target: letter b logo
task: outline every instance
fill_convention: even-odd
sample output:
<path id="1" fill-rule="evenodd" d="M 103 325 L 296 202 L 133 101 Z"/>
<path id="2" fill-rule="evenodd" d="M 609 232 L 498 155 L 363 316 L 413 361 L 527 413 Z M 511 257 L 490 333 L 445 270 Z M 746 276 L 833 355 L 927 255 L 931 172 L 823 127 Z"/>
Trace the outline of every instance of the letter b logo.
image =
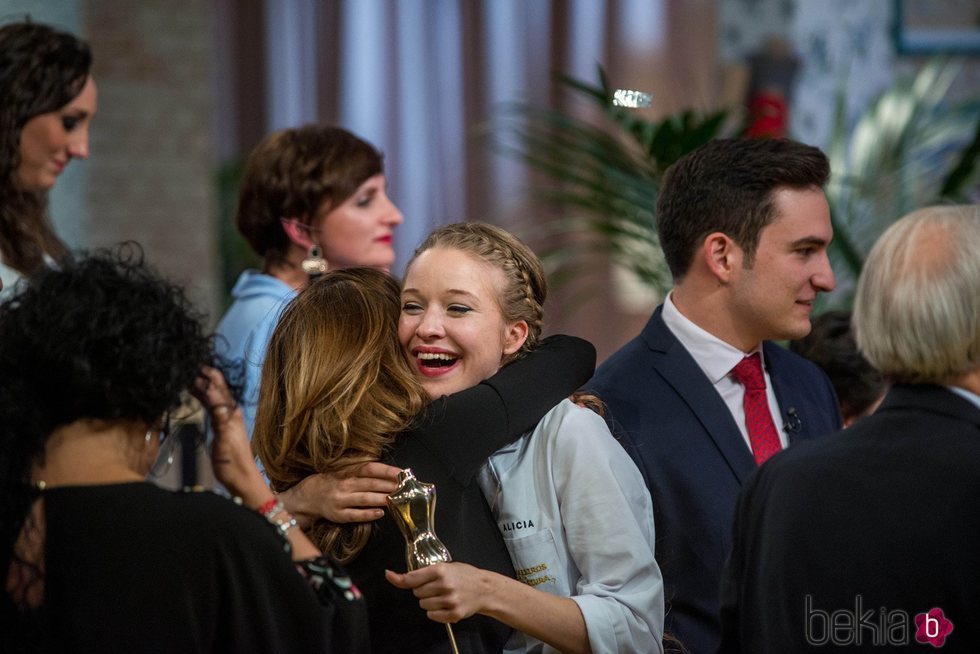
<path id="1" fill-rule="evenodd" d="M 935 607 L 928 611 L 915 615 L 914 622 L 916 627 L 915 640 L 920 643 L 927 643 L 936 648 L 944 646 L 947 637 L 953 630 L 953 623 L 944 614 L 941 608 Z"/>

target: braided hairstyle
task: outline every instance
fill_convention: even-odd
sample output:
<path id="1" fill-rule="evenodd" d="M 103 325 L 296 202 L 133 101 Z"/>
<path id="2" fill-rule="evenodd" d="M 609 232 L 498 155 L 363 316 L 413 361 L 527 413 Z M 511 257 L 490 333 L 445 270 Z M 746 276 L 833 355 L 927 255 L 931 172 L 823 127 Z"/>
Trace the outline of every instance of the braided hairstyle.
<path id="1" fill-rule="evenodd" d="M 506 283 L 497 299 L 504 321 L 510 323 L 524 320 L 528 326 L 528 336 L 520 349 L 511 359 L 519 358 L 536 348 L 540 340 L 543 327 L 543 307 L 547 294 L 547 281 L 541 261 L 525 243 L 509 232 L 497 226 L 479 222 L 462 222 L 442 226 L 432 231 L 415 251 L 408 265 L 409 269 L 418 256 L 427 250 L 437 248 L 456 249 L 466 252 L 499 269 L 504 273 Z"/>
<path id="2" fill-rule="evenodd" d="M 41 24 L 26 21 L 0 26 L 0 115 L 0 253 L 5 263 L 23 274 L 32 273 L 42 266 L 45 253 L 57 260 L 68 252 L 53 230 L 46 217 L 46 193 L 23 190 L 16 185 L 15 174 L 20 163 L 19 148 L 22 129 L 29 120 L 39 115 L 56 111 L 78 96 L 89 76 L 92 60 L 89 45 L 72 35 Z"/>

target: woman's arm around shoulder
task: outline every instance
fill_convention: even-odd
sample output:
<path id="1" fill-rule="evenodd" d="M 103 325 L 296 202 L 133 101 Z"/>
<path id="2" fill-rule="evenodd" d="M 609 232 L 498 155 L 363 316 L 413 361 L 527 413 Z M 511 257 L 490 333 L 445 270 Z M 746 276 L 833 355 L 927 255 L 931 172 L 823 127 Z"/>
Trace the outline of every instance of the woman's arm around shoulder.
<path id="1" fill-rule="evenodd" d="M 594 371 L 596 355 L 594 346 L 586 340 L 566 335 L 555 335 L 543 340 L 536 349 L 524 357 L 505 366 L 492 377 L 470 388 L 434 401 L 406 437 L 424 439 L 433 451 L 440 452 L 444 460 L 452 467 L 454 476 L 464 485 L 468 483 L 491 454 L 534 428 L 545 414 L 589 379 Z"/>

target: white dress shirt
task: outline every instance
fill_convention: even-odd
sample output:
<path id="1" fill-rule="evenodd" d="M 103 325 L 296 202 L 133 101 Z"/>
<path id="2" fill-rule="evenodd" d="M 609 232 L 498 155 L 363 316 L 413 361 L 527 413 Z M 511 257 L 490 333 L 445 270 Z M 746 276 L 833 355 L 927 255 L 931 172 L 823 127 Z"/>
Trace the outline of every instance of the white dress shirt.
<path id="1" fill-rule="evenodd" d="M 788 435 L 783 427 L 784 421 L 772 385 L 761 346 L 752 352 L 745 353 L 704 330 L 680 313 L 672 301 L 672 293 L 668 293 L 663 304 L 662 317 L 668 328 L 691 355 L 717 391 L 729 409 L 742 435 L 747 447 L 751 450 L 750 439 L 746 428 L 743 403 L 745 387 L 731 377 L 730 372 L 742 359 L 757 350 L 760 354 L 765 379 L 768 404 L 782 447 L 788 447 Z"/>
<path id="2" fill-rule="evenodd" d="M 477 477 L 499 526 L 520 581 L 555 595 L 569 597 L 577 603 L 584 617 L 593 654 L 662 652 L 664 613 L 663 579 L 654 555 L 654 532 L 652 500 L 638 468 L 610 433 L 603 418 L 565 399 L 541 419 L 534 431 L 492 455 Z M 505 648 L 506 652 L 552 652 L 556 650 L 516 630 Z"/>

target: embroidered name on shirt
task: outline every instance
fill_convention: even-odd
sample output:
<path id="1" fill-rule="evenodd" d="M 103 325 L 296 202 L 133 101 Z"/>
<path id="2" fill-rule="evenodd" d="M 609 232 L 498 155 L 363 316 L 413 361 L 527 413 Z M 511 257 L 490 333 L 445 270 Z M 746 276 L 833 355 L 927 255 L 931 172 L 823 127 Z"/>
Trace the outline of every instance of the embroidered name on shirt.
<path id="1" fill-rule="evenodd" d="M 532 520 L 519 520 L 517 521 L 501 523 L 501 528 L 504 532 L 521 530 L 534 527 L 534 524 Z"/>
<path id="2" fill-rule="evenodd" d="M 545 571 L 549 568 L 546 563 L 542 563 L 529 568 L 522 568 L 515 571 L 518 580 L 525 584 L 534 587 L 549 582 L 555 582 L 556 580 L 553 576 L 545 575 L 537 577 L 532 577 L 537 573 Z"/>

